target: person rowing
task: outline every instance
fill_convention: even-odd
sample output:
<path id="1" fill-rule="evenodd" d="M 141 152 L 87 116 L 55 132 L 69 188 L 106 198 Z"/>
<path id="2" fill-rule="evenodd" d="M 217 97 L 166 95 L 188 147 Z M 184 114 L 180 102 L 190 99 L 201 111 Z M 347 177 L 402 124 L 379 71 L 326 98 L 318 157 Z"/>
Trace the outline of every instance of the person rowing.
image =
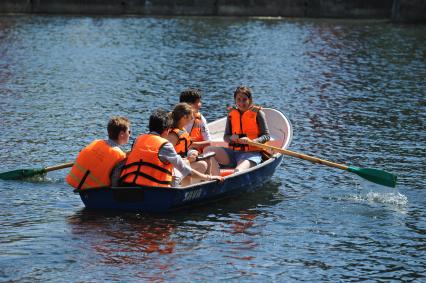
<path id="1" fill-rule="evenodd" d="M 266 121 L 265 115 L 261 107 L 253 104 L 252 92 L 250 88 L 246 86 L 238 86 L 234 92 L 234 99 L 235 105 L 229 109 L 223 140 L 228 143 L 228 147 L 221 147 L 209 146 L 203 152 L 214 152 L 217 162 L 222 166 L 235 168 L 235 172 L 243 171 L 262 162 L 262 149 L 247 144 L 247 142 L 253 141 L 259 143 L 265 143 L 270 140 L 270 133 Z"/>
<path id="2" fill-rule="evenodd" d="M 120 170 L 120 166 L 126 158 L 126 153 L 119 147 L 128 143 L 131 132 L 130 127 L 130 121 L 125 117 L 114 116 L 109 120 L 107 128 L 109 140 L 96 140 L 87 146 L 80 152 L 69 173 L 66 178 L 67 183 L 73 187 L 78 189 L 82 189 L 102 187 L 107 187 L 115 183 L 119 176 Z"/>

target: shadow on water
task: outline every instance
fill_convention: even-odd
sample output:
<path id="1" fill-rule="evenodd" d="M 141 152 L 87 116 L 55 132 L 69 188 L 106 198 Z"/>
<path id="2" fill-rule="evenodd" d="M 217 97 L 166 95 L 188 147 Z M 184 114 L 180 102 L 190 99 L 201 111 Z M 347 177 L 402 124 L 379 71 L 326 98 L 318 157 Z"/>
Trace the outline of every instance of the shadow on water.
<path id="1" fill-rule="evenodd" d="M 68 217 L 67 222 L 71 229 L 72 234 L 83 241 L 89 240 L 92 244 L 92 250 L 105 264 L 113 264 L 136 263 L 153 253 L 162 255 L 174 253 L 182 238 L 203 239 L 206 233 L 219 231 L 230 234 L 243 233 L 248 233 L 256 218 L 263 213 L 264 208 L 270 207 L 282 201 L 279 191 L 281 183 L 273 181 L 268 181 L 261 190 L 245 195 L 225 199 L 189 209 L 182 210 L 169 214 L 153 214 L 133 213 L 107 210 L 90 210 L 85 208 Z"/>

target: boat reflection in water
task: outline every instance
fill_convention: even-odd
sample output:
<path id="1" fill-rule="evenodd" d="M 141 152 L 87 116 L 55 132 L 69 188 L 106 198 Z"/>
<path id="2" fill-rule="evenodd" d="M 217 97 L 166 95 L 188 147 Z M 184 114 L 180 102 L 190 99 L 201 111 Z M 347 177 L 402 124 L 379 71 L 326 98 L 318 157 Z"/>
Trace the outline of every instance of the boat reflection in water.
<path id="1" fill-rule="evenodd" d="M 79 212 L 68 219 L 68 223 L 71 227 L 72 234 L 82 241 L 89 242 L 92 249 L 89 251 L 85 249 L 84 253 L 91 254 L 105 264 L 117 265 L 126 264 L 136 264 L 144 261 L 148 255 L 153 253 L 162 254 L 173 254 L 176 244 L 172 237 L 176 229 L 176 222 L 165 218 L 147 217 L 139 215 L 124 214 L 120 214 L 102 211 L 92 211 L 84 209 Z"/>
<path id="2" fill-rule="evenodd" d="M 101 262 L 112 267 L 135 266 L 149 268 L 156 264 L 156 274 L 140 274 L 141 278 L 152 280 L 161 280 L 165 275 L 158 272 L 159 265 L 164 272 L 166 268 L 170 273 L 168 262 L 172 256 L 175 261 L 177 257 L 187 255 L 194 249 L 199 249 L 211 245 L 212 240 L 220 253 L 225 250 L 232 250 L 232 256 L 225 256 L 244 261 L 255 259 L 253 256 L 242 256 L 250 249 L 255 249 L 257 245 L 249 236 L 260 236 L 261 230 L 256 224 L 257 217 L 262 214 L 262 210 L 274 205 L 283 200 L 276 196 L 281 183 L 272 181 L 265 184 L 265 188 L 257 193 L 231 198 L 192 209 L 180 211 L 171 215 L 164 216 L 139 214 L 134 213 L 84 209 L 69 217 L 67 222 L 74 239 L 72 244 L 76 250 L 74 257 L 76 261 L 87 262 Z M 206 256 L 213 251 L 205 250 Z"/>

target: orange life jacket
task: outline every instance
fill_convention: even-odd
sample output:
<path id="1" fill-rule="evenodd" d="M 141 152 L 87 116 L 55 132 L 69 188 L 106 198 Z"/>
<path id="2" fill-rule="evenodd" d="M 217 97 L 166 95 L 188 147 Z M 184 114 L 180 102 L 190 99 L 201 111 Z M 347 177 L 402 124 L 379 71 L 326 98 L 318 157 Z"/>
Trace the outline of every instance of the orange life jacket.
<path id="1" fill-rule="evenodd" d="M 259 137 L 260 131 L 259 127 L 256 120 L 257 119 L 257 115 L 261 107 L 253 105 L 250 109 L 241 114 L 239 110 L 235 107 L 231 108 L 228 114 L 231 124 L 232 134 L 250 138 L 252 140 Z M 230 142 L 228 146 L 234 150 L 247 151 L 262 151 L 258 148 L 254 147 L 244 144 L 241 144 L 233 142 Z"/>
<path id="2" fill-rule="evenodd" d="M 204 141 L 204 139 L 202 133 L 202 125 L 201 114 L 199 113 L 195 113 L 194 116 L 194 120 L 193 125 L 189 134 L 190 134 L 191 139 L 193 142 Z"/>
<path id="3" fill-rule="evenodd" d="M 174 147 L 177 153 L 183 157 L 186 157 L 189 147 L 192 143 L 191 138 L 189 134 L 185 129 L 180 129 L 176 128 L 171 131 L 171 132 L 175 133 L 178 138 L 178 140 Z"/>
<path id="4" fill-rule="evenodd" d="M 74 164 L 66 178 L 67 183 L 75 188 L 80 189 L 103 187 L 110 186 L 111 183 L 110 176 L 111 171 L 117 163 L 125 159 L 126 155 L 122 150 L 116 147 L 111 147 L 105 140 L 96 140 L 84 148 L 79 154 Z"/>
<path id="5" fill-rule="evenodd" d="M 144 134 L 137 138 L 123 168 L 120 179 L 125 183 L 129 184 L 133 184 L 141 186 L 151 186 L 170 187 L 172 182 L 172 174 L 173 164 L 162 162 L 159 158 L 159 152 L 162 146 L 168 142 L 167 140 L 157 135 L 151 134 Z"/>
<path id="6" fill-rule="evenodd" d="M 195 113 L 194 116 L 194 120 L 193 125 L 190 132 L 190 137 L 192 142 L 196 142 L 205 141 L 205 140 L 202 134 L 202 123 L 201 114 L 199 113 Z M 207 146 L 201 146 L 197 148 L 197 149 L 200 154 L 204 151 L 202 150 Z"/>

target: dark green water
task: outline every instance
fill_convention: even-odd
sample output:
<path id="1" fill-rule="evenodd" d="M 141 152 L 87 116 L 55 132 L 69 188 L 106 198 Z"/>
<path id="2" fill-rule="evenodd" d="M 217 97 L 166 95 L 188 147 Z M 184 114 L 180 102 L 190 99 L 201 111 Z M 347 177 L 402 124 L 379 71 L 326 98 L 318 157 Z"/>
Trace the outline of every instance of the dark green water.
<path id="1" fill-rule="evenodd" d="M 426 25 L 395 25 L 383 22 L 366 21 L 226 19 L 220 18 L 117 18 L 16 16 L 0 18 L 0 171 L 47 166 L 72 161 L 80 149 L 95 138 L 104 138 L 107 119 L 113 115 L 126 115 L 133 121 L 133 133 L 144 133 L 150 111 L 157 107 L 169 108 L 178 101 L 178 93 L 187 86 L 204 89 L 203 112 L 210 122 L 227 114 L 225 106 L 232 103 L 232 91 L 237 85 L 246 84 L 253 88 L 255 103 L 283 111 L 290 119 L 294 128 L 294 138 L 290 149 L 349 165 L 381 168 L 398 175 L 399 183 L 396 189 L 376 187 L 344 172 L 286 156 L 272 179 L 260 192 L 167 216 L 91 212 L 84 209 L 81 201 L 64 182 L 67 170 L 49 173 L 45 179 L 31 182 L 0 181 L 0 282 L 265 282 L 320 281 L 425 282 L 426 202 L 426 131 Z"/>

